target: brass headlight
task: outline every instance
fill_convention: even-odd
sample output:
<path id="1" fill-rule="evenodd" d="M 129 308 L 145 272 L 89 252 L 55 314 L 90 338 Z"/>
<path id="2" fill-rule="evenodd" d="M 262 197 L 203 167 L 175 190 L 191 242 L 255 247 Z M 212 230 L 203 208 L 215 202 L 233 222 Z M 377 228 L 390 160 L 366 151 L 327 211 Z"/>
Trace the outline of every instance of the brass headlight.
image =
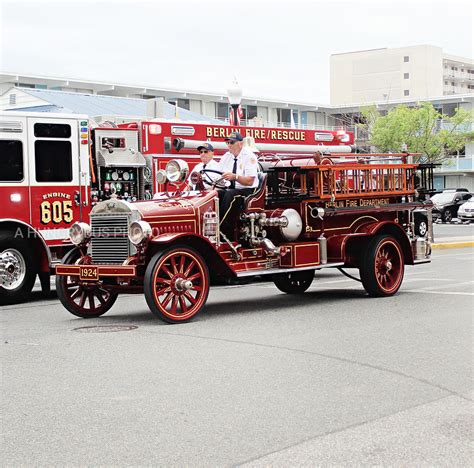
<path id="1" fill-rule="evenodd" d="M 146 239 L 150 237 L 152 233 L 152 229 L 149 223 L 139 220 L 141 221 L 135 221 L 131 223 L 129 230 L 129 236 L 128 234 L 129 239 L 134 245 L 138 245 Z"/>
<path id="2" fill-rule="evenodd" d="M 179 183 L 186 181 L 189 173 L 189 167 L 186 161 L 179 159 L 173 159 L 168 162 L 166 166 L 166 171 L 167 177 L 170 182 Z"/>
<path id="3" fill-rule="evenodd" d="M 80 245 L 86 240 L 90 238 L 91 234 L 91 227 L 87 223 L 79 222 L 75 222 L 69 230 L 69 236 L 71 241 L 76 245 Z"/>

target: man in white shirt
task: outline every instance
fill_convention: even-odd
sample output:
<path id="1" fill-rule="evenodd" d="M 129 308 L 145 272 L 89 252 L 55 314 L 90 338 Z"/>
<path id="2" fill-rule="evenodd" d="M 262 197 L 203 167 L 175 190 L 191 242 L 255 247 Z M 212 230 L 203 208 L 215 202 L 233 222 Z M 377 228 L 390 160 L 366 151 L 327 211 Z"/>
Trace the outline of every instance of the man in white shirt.
<path id="1" fill-rule="evenodd" d="M 221 177 L 230 183 L 229 187 L 219 192 L 220 227 L 221 231 L 231 240 L 233 241 L 236 215 L 242 208 L 245 197 L 255 192 L 258 185 L 258 164 L 255 154 L 248 149 L 244 148 L 243 137 L 239 132 L 232 132 L 225 140 L 229 149 L 220 160 L 219 167 L 223 173 Z"/>
<path id="2" fill-rule="evenodd" d="M 218 163 L 213 159 L 214 155 L 214 149 L 211 144 L 206 142 L 197 147 L 198 152 L 199 151 L 201 162 L 196 165 L 191 172 L 188 178 L 188 187 L 195 189 L 191 181 L 191 175 L 196 172 L 198 173 L 206 169 L 216 171 L 220 171 Z M 211 188 L 212 182 L 221 177 L 219 173 L 213 172 L 204 172 L 206 173 L 201 173 L 202 177 L 202 181 L 205 189 Z"/>

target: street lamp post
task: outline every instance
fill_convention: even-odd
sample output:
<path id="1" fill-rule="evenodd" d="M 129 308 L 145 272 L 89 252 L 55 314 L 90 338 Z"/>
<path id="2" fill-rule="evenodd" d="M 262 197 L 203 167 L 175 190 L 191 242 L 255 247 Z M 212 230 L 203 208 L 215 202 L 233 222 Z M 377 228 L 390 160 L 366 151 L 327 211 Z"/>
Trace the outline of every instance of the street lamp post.
<path id="1" fill-rule="evenodd" d="M 234 80 L 233 84 L 228 90 L 228 99 L 232 109 L 233 117 L 233 121 L 236 126 L 238 119 L 238 109 L 242 99 L 242 90 L 238 84 L 237 80 Z"/>

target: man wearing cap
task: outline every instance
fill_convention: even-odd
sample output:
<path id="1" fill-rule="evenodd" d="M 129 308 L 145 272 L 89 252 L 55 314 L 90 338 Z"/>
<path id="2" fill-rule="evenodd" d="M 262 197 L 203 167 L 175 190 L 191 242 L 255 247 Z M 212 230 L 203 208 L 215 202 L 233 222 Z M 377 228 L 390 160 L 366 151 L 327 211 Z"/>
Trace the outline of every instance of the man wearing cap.
<path id="1" fill-rule="evenodd" d="M 219 206 L 221 223 L 220 224 L 221 231 L 228 237 L 233 237 L 233 223 L 235 215 L 238 211 L 242 209 L 245 197 L 253 193 L 258 186 L 258 166 L 255 154 L 248 149 L 244 148 L 243 137 L 239 132 L 234 131 L 225 139 L 228 149 L 221 159 L 219 164 L 219 168 L 223 173 L 221 177 L 230 182 L 227 189 L 219 193 L 219 197 L 220 201 Z"/>
<path id="2" fill-rule="evenodd" d="M 188 187 L 194 187 L 191 181 L 191 175 L 195 172 L 200 172 L 205 169 L 211 169 L 215 171 L 219 171 L 219 164 L 213 159 L 214 155 L 214 149 L 211 144 L 206 142 L 197 147 L 197 149 L 200 155 L 201 162 L 196 165 L 191 172 L 188 178 Z M 211 182 L 215 180 L 220 178 L 220 174 L 212 172 L 204 173 L 202 180 L 205 188 L 211 188 Z"/>

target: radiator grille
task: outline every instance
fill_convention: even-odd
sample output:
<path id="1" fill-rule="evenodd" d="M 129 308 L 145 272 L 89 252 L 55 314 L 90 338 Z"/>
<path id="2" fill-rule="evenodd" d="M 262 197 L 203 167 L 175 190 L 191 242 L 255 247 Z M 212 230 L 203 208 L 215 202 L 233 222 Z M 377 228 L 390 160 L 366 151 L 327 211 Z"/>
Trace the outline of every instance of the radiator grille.
<path id="1" fill-rule="evenodd" d="M 130 245 L 128 237 L 129 221 L 129 217 L 122 215 L 102 215 L 98 216 L 91 216 L 91 253 L 92 259 L 95 264 L 122 264 L 130 255 Z"/>

